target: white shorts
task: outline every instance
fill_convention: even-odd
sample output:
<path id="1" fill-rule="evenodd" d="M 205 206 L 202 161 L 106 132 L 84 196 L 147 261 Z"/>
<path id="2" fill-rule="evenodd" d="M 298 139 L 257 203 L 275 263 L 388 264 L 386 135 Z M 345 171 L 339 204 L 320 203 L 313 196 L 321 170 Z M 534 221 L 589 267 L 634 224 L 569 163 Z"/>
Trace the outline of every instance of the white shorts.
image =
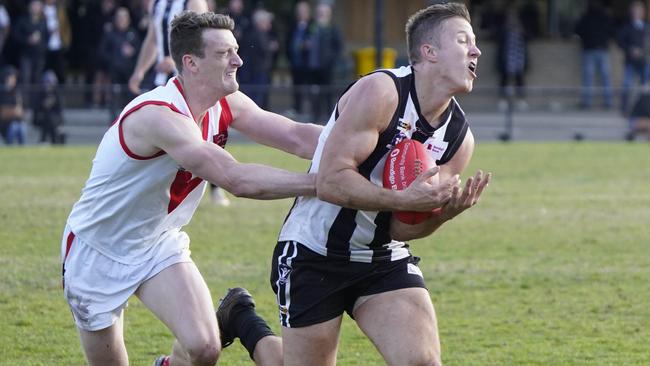
<path id="1" fill-rule="evenodd" d="M 134 265 L 120 263 L 106 256 L 80 239 L 70 232 L 70 228 L 66 227 L 62 241 L 63 283 L 64 296 L 70 307 L 77 326 L 81 329 L 88 331 L 96 331 L 110 327 L 121 315 L 130 296 L 134 294 L 141 284 L 171 265 L 184 262 L 192 262 L 188 244 L 173 252 L 161 250 L 155 253 L 150 260 Z M 184 237 L 177 239 L 188 241 L 185 232 L 177 232 Z M 164 240 L 171 240 L 168 235 Z M 163 244 L 155 247 L 164 248 Z"/>

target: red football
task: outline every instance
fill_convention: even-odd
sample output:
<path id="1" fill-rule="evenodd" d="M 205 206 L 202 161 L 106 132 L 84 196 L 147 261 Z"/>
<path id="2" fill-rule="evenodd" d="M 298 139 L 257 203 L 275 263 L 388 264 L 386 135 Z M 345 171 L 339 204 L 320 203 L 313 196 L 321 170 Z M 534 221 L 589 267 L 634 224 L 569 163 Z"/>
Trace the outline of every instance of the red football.
<path id="1" fill-rule="evenodd" d="M 435 166 L 435 162 L 423 144 L 415 140 L 408 139 L 404 139 L 393 148 L 387 156 L 384 168 L 383 181 L 383 187 L 395 190 L 402 190 L 409 186 L 416 178 L 421 173 Z M 411 225 L 420 223 L 432 216 L 433 212 L 394 212 L 394 214 L 399 221 Z M 431 178 L 438 179 L 438 174 Z"/>

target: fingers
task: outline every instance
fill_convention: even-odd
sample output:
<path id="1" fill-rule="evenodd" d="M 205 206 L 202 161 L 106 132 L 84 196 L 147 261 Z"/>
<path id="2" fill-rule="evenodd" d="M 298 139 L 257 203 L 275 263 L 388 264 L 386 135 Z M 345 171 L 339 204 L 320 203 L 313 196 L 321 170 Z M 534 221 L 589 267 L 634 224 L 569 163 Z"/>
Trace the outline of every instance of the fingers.
<path id="1" fill-rule="evenodd" d="M 491 173 L 487 173 L 485 177 L 478 187 L 476 195 L 476 198 L 477 202 L 482 193 L 485 187 L 490 183 L 492 175 Z"/>

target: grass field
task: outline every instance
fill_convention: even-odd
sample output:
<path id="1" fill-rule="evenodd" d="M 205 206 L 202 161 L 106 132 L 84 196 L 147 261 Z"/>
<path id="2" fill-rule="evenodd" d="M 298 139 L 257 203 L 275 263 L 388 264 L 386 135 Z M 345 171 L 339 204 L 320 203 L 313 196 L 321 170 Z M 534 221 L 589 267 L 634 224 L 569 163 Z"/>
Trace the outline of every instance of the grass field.
<path id="1" fill-rule="evenodd" d="M 412 253 L 423 258 L 421 265 L 438 314 L 445 365 L 650 365 L 650 146 L 643 144 L 570 143 L 546 144 L 479 144 L 472 165 L 463 178 L 479 167 L 494 172 L 494 180 L 478 206 L 449 223 L 431 237 L 412 243 Z M 60 288 L 59 245 L 64 222 L 88 175 L 94 147 L 32 147 L 24 149 L 0 149 L 0 365 L 84 365 L 84 360 L 71 317 Z M 255 295 L 260 313 L 278 330 L 276 308 L 268 280 L 271 253 L 277 233 L 291 201 L 260 202 L 236 198 L 229 209 L 213 207 L 205 200 L 187 229 L 192 239 L 193 258 L 204 275 L 216 301 L 228 286 L 245 286 Z M 125 313 L 126 340 L 132 365 L 149 365 L 157 355 L 169 352 L 172 336 L 134 297 Z M 377 365 L 383 363 L 375 350 L 349 318 L 345 319 L 339 354 L 339 365 Z M 239 160 L 264 162 L 300 171 L 306 169 L 307 163 L 249 145 L 234 145 L 230 149 Z M 250 365 L 244 349 L 238 343 L 225 350 L 221 360 L 224 365 Z"/>

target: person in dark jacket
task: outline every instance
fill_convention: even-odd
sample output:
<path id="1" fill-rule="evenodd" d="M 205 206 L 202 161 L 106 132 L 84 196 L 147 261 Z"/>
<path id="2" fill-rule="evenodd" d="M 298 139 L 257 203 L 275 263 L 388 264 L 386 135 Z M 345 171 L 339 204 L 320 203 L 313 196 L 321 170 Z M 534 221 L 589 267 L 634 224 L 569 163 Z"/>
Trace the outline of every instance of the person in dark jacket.
<path id="1" fill-rule="evenodd" d="M 0 86 L 0 134 L 6 144 L 10 145 L 14 143 L 21 145 L 25 143 L 26 133 L 25 125 L 23 120 L 24 116 L 22 97 L 19 91 L 16 87 L 17 81 L 17 71 L 13 66 L 7 65 L 0 70 L 0 80 L 2 83 Z"/>
<path id="2" fill-rule="evenodd" d="M 19 61 L 19 82 L 29 86 L 27 92 L 38 90 L 42 77 L 46 60 L 47 50 L 49 38 L 49 32 L 43 11 L 43 3 L 39 0 L 33 0 L 29 2 L 28 10 L 28 14 L 18 19 L 15 30 L 15 39 L 20 46 Z"/>
<path id="3" fill-rule="evenodd" d="M 310 81 L 309 68 L 308 69 L 309 55 L 311 46 L 310 39 L 310 35 L 312 27 L 311 16 L 311 9 L 308 1 L 301 1 L 296 4 L 295 11 L 295 21 L 290 28 L 287 38 L 286 52 L 290 67 L 293 85 L 293 109 L 298 113 L 303 113 L 303 100 L 302 95 Z"/>
<path id="4" fill-rule="evenodd" d="M 626 137 L 626 139 L 630 141 L 634 140 L 637 135 L 645 135 L 646 139 L 650 140 L 650 83 L 647 83 L 643 88 L 640 96 L 634 104 L 631 111 L 629 122 L 630 129 Z"/>
<path id="5" fill-rule="evenodd" d="M 238 76 L 244 92 L 248 95 L 263 109 L 268 109 L 268 86 L 271 81 L 271 75 L 275 56 L 279 48 L 279 43 L 271 31 L 273 14 L 263 9 L 257 9 L 253 15 L 253 22 L 252 26 L 248 31 L 244 33 L 241 41 L 239 53 L 244 63 Z"/>
<path id="6" fill-rule="evenodd" d="M 58 88 L 58 80 L 54 71 L 50 70 L 44 72 L 42 86 L 41 90 L 37 93 L 37 97 L 34 103 L 33 120 L 33 124 L 41 129 L 40 140 L 41 144 L 49 141 L 52 144 L 63 144 L 65 141 L 65 137 L 61 130 L 63 123 L 63 118 L 61 98 Z"/>
<path id="7" fill-rule="evenodd" d="M 515 87 L 515 93 L 518 100 L 518 107 L 521 109 L 527 109 L 527 104 L 524 99 L 525 95 L 525 74 L 528 68 L 528 36 L 522 23 L 519 15 L 515 8 L 510 8 L 506 13 L 504 22 L 497 33 L 498 50 L 497 53 L 497 66 L 500 77 L 500 93 L 501 99 L 499 103 L 500 110 L 506 106 L 510 96 L 508 90 L 508 85 L 514 81 Z"/>
<path id="8" fill-rule="evenodd" d="M 116 111 L 121 110 L 125 104 L 135 96 L 128 91 L 127 85 L 132 71 L 135 66 L 141 42 L 137 32 L 131 26 L 130 14 L 126 7 L 121 7 L 116 10 L 112 29 L 104 35 L 100 44 L 99 49 L 100 56 L 107 67 L 110 82 L 113 86 L 112 101 Z"/>
<path id="9" fill-rule="evenodd" d="M 342 49 L 342 42 L 339 30 L 331 23 L 332 13 L 331 5 L 322 3 L 317 6 L 316 13 L 316 22 L 311 35 L 311 46 L 309 56 L 309 67 L 313 85 L 317 87 L 313 88 L 312 101 L 312 111 L 313 117 L 317 119 L 326 120 L 328 116 L 322 116 L 321 113 L 328 113 L 332 107 L 332 91 L 331 93 L 333 71 L 339 61 L 339 57 Z"/>
<path id="10" fill-rule="evenodd" d="M 604 104 L 607 109 L 612 108 L 611 71 L 611 67 L 609 53 L 609 43 L 611 35 L 613 32 L 612 20 L 606 11 L 601 0 L 591 0 L 586 11 L 582 16 L 577 23 L 575 30 L 576 35 L 580 37 L 583 49 L 582 60 L 582 95 L 580 107 L 586 109 L 592 107 L 593 91 L 593 83 L 594 75 L 596 72 L 602 81 L 603 89 Z"/>
<path id="11" fill-rule="evenodd" d="M 625 116 L 628 114 L 628 102 L 630 91 L 635 78 L 639 77 L 641 85 L 646 82 L 646 71 L 647 65 L 644 55 L 645 39 L 647 32 L 648 25 L 645 21 L 645 4 L 641 1 L 635 1 L 630 4 L 630 21 L 621 28 L 618 34 L 618 43 L 624 53 L 625 58 L 624 65 L 624 75 L 621 96 L 621 110 Z"/>

